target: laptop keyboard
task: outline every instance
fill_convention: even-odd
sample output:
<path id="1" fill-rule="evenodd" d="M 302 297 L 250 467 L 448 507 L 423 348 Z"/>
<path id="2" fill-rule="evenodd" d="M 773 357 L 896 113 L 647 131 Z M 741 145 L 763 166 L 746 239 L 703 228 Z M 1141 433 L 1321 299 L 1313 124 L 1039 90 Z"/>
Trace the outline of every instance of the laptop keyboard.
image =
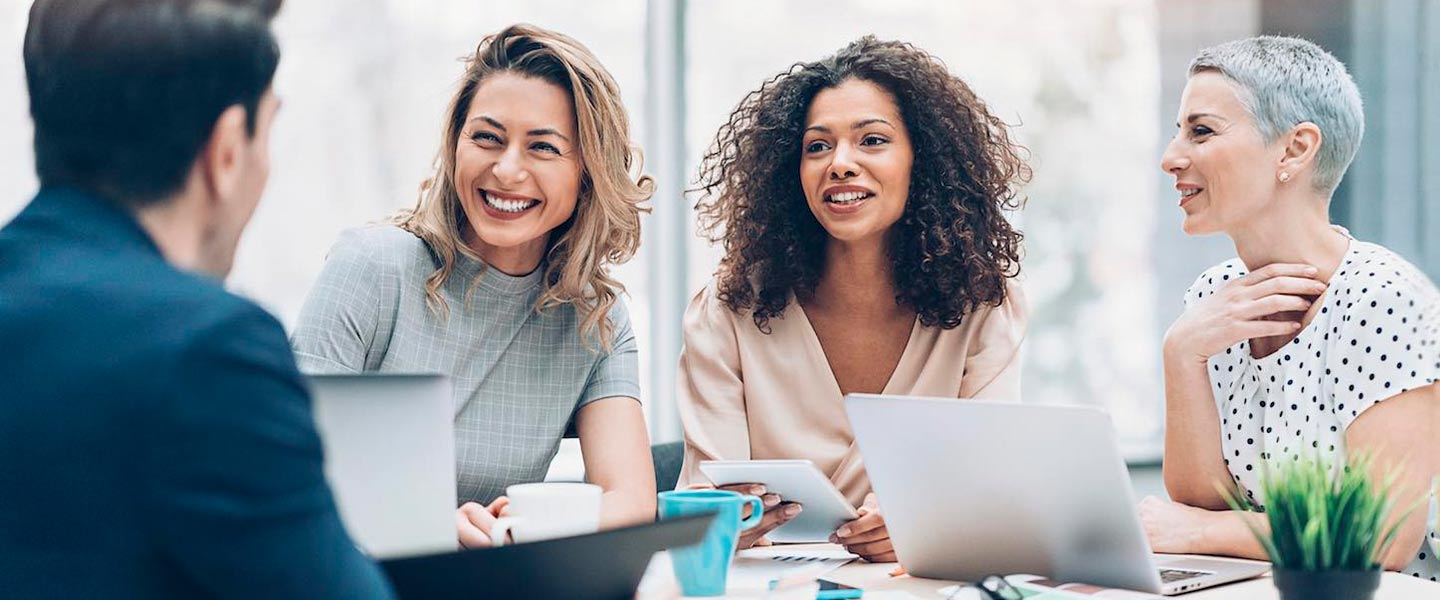
<path id="1" fill-rule="evenodd" d="M 1159 571 L 1161 576 L 1162 582 L 1166 584 L 1214 574 L 1213 572 L 1175 569 L 1160 569 Z"/>

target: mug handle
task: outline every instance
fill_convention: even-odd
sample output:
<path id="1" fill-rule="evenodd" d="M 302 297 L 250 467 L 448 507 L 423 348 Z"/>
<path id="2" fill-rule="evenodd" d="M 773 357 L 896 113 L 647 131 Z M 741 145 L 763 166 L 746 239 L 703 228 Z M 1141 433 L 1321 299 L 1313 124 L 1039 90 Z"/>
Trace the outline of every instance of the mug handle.
<path id="1" fill-rule="evenodd" d="M 752 495 L 742 495 L 742 499 L 749 503 L 751 507 L 751 513 L 749 517 L 742 520 L 740 524 L 740 530 L 743 531 L 751 529 L 759 525 L 764 516 L 763 502 L 760 498 Z"/>
<path id="2" fill-rule="evenodd" d="M 490 535 L 492 546 L 496 548 L 501 547 L 507 544 L 507 540 L 510 536 L 511 530 L 518 519 L 511 517 L 501 517 L 495 521 L 490 530 Z"/>

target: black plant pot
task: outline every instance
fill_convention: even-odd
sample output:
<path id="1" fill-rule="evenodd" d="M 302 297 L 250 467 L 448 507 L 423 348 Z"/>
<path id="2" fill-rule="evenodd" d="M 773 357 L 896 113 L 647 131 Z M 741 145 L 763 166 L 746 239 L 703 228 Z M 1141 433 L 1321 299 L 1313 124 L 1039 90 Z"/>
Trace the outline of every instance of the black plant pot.
<path id="1" fill-rule="evenodd" d="M 1349 570 L 1312 571 L 1275 568 L 1272 573 L 1274 583 L 1278 589 L 1282 600 L 1371 600 L 1380 583 L 1381 573 L 1380 569 L 1363 571 Z"/>

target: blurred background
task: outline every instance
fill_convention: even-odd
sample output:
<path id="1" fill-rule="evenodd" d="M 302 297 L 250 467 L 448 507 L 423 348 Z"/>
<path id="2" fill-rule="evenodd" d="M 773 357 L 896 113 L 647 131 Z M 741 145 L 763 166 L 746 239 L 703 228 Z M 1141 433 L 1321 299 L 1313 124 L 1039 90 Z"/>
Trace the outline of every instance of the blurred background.
<path id="1" fill-rule="evenodd" d="M 589 46 L 618 80 L 650 173 L 660 180 L 639 257 L 619 269 L 641 345 L 645 403 L 654 442 L 680 439 L 673 401 L 674 367 L 681 343 L 680 318 L 688 299 L 709 280 L 719 253 L 695 234 L 694 201 L 683 194 L 718 126 L 744 94 L 795 62 L 818 59 L 866 33 L 911 42 L 939 57 L 1010 123 L 1031 154 L 1035 177 L 1025 191 L 1029 203 L 1014 218 L 1027 235 L 1023 280 L 1034 309 L 1023 383 L 1026 402 L 1095 405 L 1111 411 L 1133 464 L 1154 464 L 1160 456 L 1164 410 L 1158 356 L 1162 334 L 1181 309 L 1181 294 L 1201 270 L 1234 255 L 1225 238 L 1186 238 L 1180 231 L 1173 182 L 1158 166 L 1160 152 L 1172 133 L 1188 60 L 1203 46 L 1262 33 L 1296 34 L 1318 42 L 1347 63 L 1361 86 L 1368 118 L 1364 145 L 1331 206 L 1334 218 L 1361 238 L 1386 244 L 1440 280 L 1440 111 L 1440 0 L 604 0 L 530 2 L 478 0 L 351 0 L 342 3 L 290 0 L 275 23 L 284 56 L 274 85 L 284 104 L 273 130 L 273 173 L 267 193 L 242 243 L 230 288 L 259 302 L 290 327 L 339 230 L 377 220 L 413 202 L 439 147 L 442 112 L 461 72 L 460 60 L 486 35 L 518 20 L 565 32 Z M 8 0 L 0 4 L 0 177 L 0 224 L 13 217 L 36 191 L 21 50 L 28 2 Z M 0 340 L 0 355 L 23 350 L 15 340 Z M 570 447 L 560 461 L 576 461 Z"/>

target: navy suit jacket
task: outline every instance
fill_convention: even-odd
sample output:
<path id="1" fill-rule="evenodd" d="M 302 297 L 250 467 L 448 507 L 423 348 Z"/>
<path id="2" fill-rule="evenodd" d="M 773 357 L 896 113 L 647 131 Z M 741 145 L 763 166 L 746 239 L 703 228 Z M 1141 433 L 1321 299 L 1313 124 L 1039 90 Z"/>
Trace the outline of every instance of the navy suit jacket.
<path id="1" fill-rule="evenodd" d="M 312 419 L 309 397 L 279 323 L 257 305 L 226 292 L 217 281 L 173 268 L 127 211 L 74 189 L 45 189 L 0 234 L 0 597 L 136 597 L 361 598 L 390 596 L 390 587 L 375 565 L 358 552 L 342 526 L 322 470 L 322 450 Z"/>

